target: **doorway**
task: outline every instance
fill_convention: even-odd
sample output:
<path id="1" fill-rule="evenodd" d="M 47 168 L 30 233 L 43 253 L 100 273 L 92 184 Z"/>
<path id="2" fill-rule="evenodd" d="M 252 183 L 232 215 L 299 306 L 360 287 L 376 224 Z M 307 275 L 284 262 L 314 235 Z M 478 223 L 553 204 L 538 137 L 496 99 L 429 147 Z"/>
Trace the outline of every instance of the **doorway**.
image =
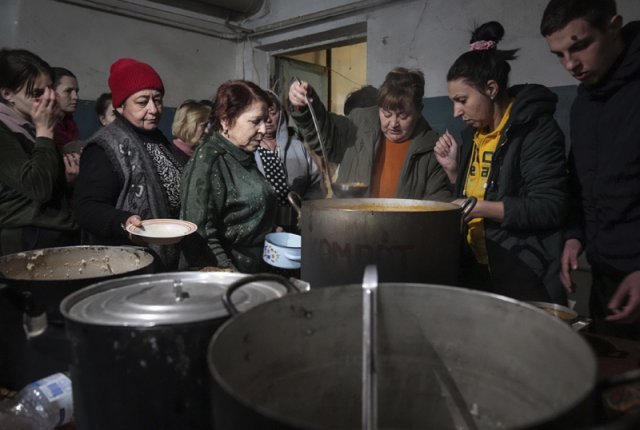
<path id="1" fill-rule="evenodd" d="M 349 94 L 365 85 L 367 81 L 367 46 L 365 41 L 341 46 L 306 51 L 293 54 L 284 54 L 275 56 L 275 70 L 271 87 L 283 100 L 287 98 L 289 84 L 296 78 L 309 82 L 330 112 L 343 114 L 344 101 Z M 324 188 L 327 197 L 332 197 L 332 192 L 329 179 L 327 175 L 327 168 L 331 175 L 331 181 L 335 181 L 338 175 L 339 165 L 332 163 L 328 163 L 314 152 L 313 156 L 322 173 Z"/>
<path id="2" fill-rule="evenodd" d="M 311 84 L 328 110 L 338 114 L 343 114 L 344 101 L 349 93 L 367 84 L 367 45 L 365 41 L 360 43 L 352 44 L 292 54 L 284 54 L 275 57 L 275 65 L 274 88 L 276 92 L 286 97 L 289 85 L 294 76 Z"/>

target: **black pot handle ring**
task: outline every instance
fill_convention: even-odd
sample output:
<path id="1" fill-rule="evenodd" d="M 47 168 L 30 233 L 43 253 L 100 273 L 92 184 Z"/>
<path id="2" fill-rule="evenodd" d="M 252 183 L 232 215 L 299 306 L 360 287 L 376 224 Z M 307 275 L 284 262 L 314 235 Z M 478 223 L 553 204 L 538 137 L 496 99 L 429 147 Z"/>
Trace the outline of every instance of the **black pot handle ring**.
<path id="1" fill-rule="evenodd" d="M 262 274 L 248 275 L 230 284 L 222 296 L 222 301 L 225 308 L 226 308 L 230 315 L 235 315 L 239 313 L 238 310 L 232 302 L 231 297 L 232 293 L 239 288 L 249 283 L 261 281 L 272 281 L 284 286 L 288 293 L 299 292 L 299 289 L 288 279 L 282 276 L 268 273 L 260 273 Z"/>
<path id="2" fill-rule="evenodd" d="M 477 204 L 477 199 L 476 197 L 470 196 L 464 202 L 461 206 L 462 210 L 462 219 L 465 220 L 469 214 Z"/>

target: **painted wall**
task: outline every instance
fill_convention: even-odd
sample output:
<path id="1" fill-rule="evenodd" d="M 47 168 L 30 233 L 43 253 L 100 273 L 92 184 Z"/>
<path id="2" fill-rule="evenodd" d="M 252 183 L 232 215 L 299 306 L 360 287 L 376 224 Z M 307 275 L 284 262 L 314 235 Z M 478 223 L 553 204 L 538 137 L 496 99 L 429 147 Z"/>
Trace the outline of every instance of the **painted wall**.
<path id="1" fill-rule="evenodd" d="M 0 4 L 0 31 L 3 46 L 27 48 L 39 54 L 53 65 L 63 65 L 74 71 L 79 78 L 82 100 L 90 101 L 106 90 L 109 65 L 118 57 L 132 57 L 151 63 L 163 78 L 166 88 L 166 105 L 175 106 L 187 98 L 205 98 L 211 96 L 219 84 L 228 79 L 244 77 L 267 87 L 272 73 L 271 56 L 303 49 L 367 38 L 367 83 L 379 85 L 388 71 L 398 65 L 421 68 L 427 77 L 426 97 L 446 96 L 445 73 L 455 58 L 466 50 L 470 31 L 476 24 L 495 19 L 503 23 L 507 32 L 502 47 L 521 49 L 520 58 L 513 63 L 512 83 L 535 82 L 555 87 L 576 85 L 550 53 L 543 38 L 538 33 L 539 20 L 547 0 L 398 0 L 392 1 L 316 0 L 267 0 L 263 9 L 239 25 L 256 31 L 249 41 L 238 43 L 50 0 L 3 0 Z M 619 10 L 628 20 L 640 17 L 640 2 L 636 0 L 618 0 Z M 310 17 L 315 20 L 299 21 Z"/>
<path id="2" fill-rule="evenodd" d="M 286 32 L 266 34 L 252 40 L 251 61 L 261 66 L 254 78 L 258 80 L 267 78 L 264 71 L 268 64 L 268 55 L 286 52 L 288 41 L 299 41 L 311 47 L 322 43 L 313 34 L 324 34 L 328 43 L 339 43 L 349 39 L 343 36 L 332 39 L 332 33 L 362 23 L 366 26 L 367 52 L 367 83 L 379 86 L 389 70 L 397 66 L 421 69 L 425 74 L 427 83 L 426 88 L 425 114 L 435 129 L 440 132 L 448 129 L 457 133 L 462 127 L 462 123 L 452 118 L 450 101 L 446 97 L 446 74 L 450 66 L 460 54 L 466 52 L 471 31 L 477 25 L 492 20 L 500 21 L 505 28 L 505 37 L 500 46 L 507 49 L 520 48 L 519 58 L 512 63 L 511 83 L 539 83 L 551 87 L 559 96 L 556 118 L 568 137 L 568 112 L 575 93 L 576 83 L 549 52 L 546 42 L 539 33 L 540 19 L 548 0 L 397 0 L 389 2 L 364 2 L 342 1 L 341 6 L 358 3 L 364 6 L 357 12 L 343 14 L 331 20 L 323 20 L 289 28 Z M 292 18 L 302 13 L 302 5 L 308 6 L 310 12 L 316 11 L 307 0 L 291 4 L 285 0 L 270 0 L 271 10 L 279 10 L 279 19 Z M 640 18 L 640 2 L 636 0 L 617 0 L 619 12 L 628 21 Z M 273 25 L 265 15 L 259 25 L 264 26 Z M 368 9 L 364 3 L 378 3 L 376 7 Z M 329 7 L 337 7 L 339 2 L 333 1 Z M 358 38 L 357 30 L 352 37 Z"/>
<path id="3" fill-rule="evenodd" d="M 574 80 L 562 69 L 556 59 L 549 52 L 545 41 L 539 34 L 539 22 L 548 0 L 397 0 L 372 8 L 361 7 L 358 12 L 290 28 L 286 32 L 266 34 L 252 40 L 251 60 L 257 60 L 261 67 L 254 77 L 258 79 L 266 79 L 262 67 L 268 60 L 257 58 L 265 52 L 281 53 L 280 45 L 284 45 L 284 41 L 297 39 L 310 46 L 320 43 L 312 38 L 309 42 L 309 35 L 326 32 L 327 41 L 331 39 L 331 29 L 338 29 L 357 23 L 366 23 L 367 51 L 367 81 L 373 85 L 380 85 L 388 71 L 397 65 L 423 69 L 427 78 L 427 97 L 446 95 L 446 72 L 457 56 L 466 51 L 471 30 L 478 24 L 491 20 L 498 20 L 504 25 L 506 33 L 501 46 L 505 48 L 520 48 L 520 58 L 512 64 L 512 83 L 534 82 L 552 86 L 576 85 Z M 308 0 L 293 2 L 286 0 L 270 0 L 269 5 L 270 13 L 259 19 L 250 20 L 246 24 L 258 27 L 318 11 L 322 2 L 322 9 L 358 3 L 363 4 L 376 2 L 333 1 L 319 2 Z M 619 11 L 627 21 L 640 18 L 640 2 L 636 0 L 617 0 Z"/>
<path id="4" fill-rule="evenodd" d="M 415 2 L 412 7 L 398 8 L 369 21 L 369 58 L 384 56 L 386 64 L 381 67 L 369 60 L 370 78 L 374 82 L 381 79 L 385 69 L 396 63 L 408 62 L 410 66 L 421 67 L 425 72 L 429 82 L 427 92 L 431 97 L 446 94 L 444 83 L 448 68 L 459 55 L 466 51 L 471 30 L 478 24 L 492 20 L 500 21 L 505 28 L 505 36 L 500 46 L 506 48 L 520 48 L 519 59 L 512 63 L 512 74 L 511 79 L 513 83 L 535 82 L 551 86 L 575 85 L 575 81 L 561 68 L 555 57 L 550 54 L 546 43 L 539 33 L 540 18 L 548 0 L 475 1 L 471 0 L 433 0 L 426 2 Z M 640 18 L 640 2 L 633 0 L 618 0 L 619 12 L 628 19 Z M 404 27 L 411 30 L 405 38 L 397 29 Z M 418 13 L 420 3 L 423 9 Z"/>
<path id="5" fill-rule="evenodd" d="M 469 33 L 475 24 L 495 19 L 503 23 L 507 31 L 502 47 L 521 49 L 520 59 L 513 63 L 513 82 L 537 82 L 552 86 L 575 84 L 549 53 L 545 42 L 538 32 L 539 19 L 547 0 L 398 0 L 384 3 L 380 1 L 326 0 L 319 2 L 312 0 L 267 0 L 259 13 L 239 24 L 258 33 L 246 42 L 238 43 L 50 0 L 3 0 L 0 5 L 0 27 L 3 45 L 31 49 L 55 65 L 65 65 L 78 74 L 84 99 L 94 98 L 105 89 L 109 64 L 121 56 L 131 56 L 150 63 L 160 71 L 167 86 L 167 103 L 173 107 L 185 98 L 210 96 L 221 82 L 232 77 L 244 77 L 267 85 L 270 72 L 269 55 L 290 51 L 292 47 L 277 47 L 288 41 L 301 40 L 299 47 L 330 42 L 336 30 L 356 24 L 364 25 L 367 42 L 367 82 L 378 86 L 388 71 L 395 66 L 420 67 L 428 79 L 427 96 L 446 95 L 444 82 L 447 69 L 456 57 L 466 50 Z M 354 3 L 357 7 L 353 11 L 295 26 L 292 20 L 324 11 L 344 11 Z M 636 0 L 618 0 L 620 12 L 629 19 L 640 16 L 640 3 Z M 334 38 L 339 41 L 349 38 L 342 35 Z M 367 3 L 381 5 L 373 8 L 366 7 Z M 323 32 L 322 37 L 309 37 Z"/>
<path id="6" fill-rule="evenodd" d="M 0 5 L 0 25 L 3 46 L 29 49 L 41 56 L 53 66 L 65 66 L 75 73 L 79 80 L 82 112 L 77 112 L 83 137 L 90 133 L 96 124 L 93 120 L 93 102 L 101 92 L 108 91 L 107 80 L 111 63 L 120 57 L 131 57 L 151 64 L 162 77 L 166 89 L 165 106 L 175 107 L 188 98 L 202 99 L 211 97 L 220 83 L 238 74 L 237 48 L 235 43 L 199 34 L 76 6 L 51 0 L 3 0 Z M 171 128 L 172 108 L 163 120 L 163 131 Z"/>

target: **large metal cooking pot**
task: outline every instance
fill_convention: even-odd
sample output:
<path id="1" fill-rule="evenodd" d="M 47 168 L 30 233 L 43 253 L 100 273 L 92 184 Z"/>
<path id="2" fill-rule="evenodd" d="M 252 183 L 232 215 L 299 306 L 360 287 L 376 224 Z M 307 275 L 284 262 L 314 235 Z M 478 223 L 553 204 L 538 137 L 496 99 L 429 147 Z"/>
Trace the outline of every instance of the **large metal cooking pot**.
<path id="1" fill-rule="evenodd" d="M 73 246 L 27 251 L 0 257 L 0 284 L 7 285 L 0 293 L 0 385 L 17 390 L 28 383 L 53 373 L 67 370 L 70 361 L 69 346 L 64 331 L 62 316 L 59 311 L 59 305 L 64 297 L 88 285 L 104 280 L 130 275 L 152 272 L 153 256 L 142 248 L 122 246 Z"/>
<path id="2" fill-rule="evenodd" d="M 27 251 L 0 257 L 0 266 L 1 280 L 13 288 L 32 292 L 36 306 L 46 309 L 49 321 L 62 321 L 58 308 L 62 299 L 69 294 L 88 285 L 112 278 L 150 272 L 153 262 L 153 256 L 142 248 L 123 246 L 71 246 Z"/>
<path id="3" fill-rule="evenodd" d="M 108 429 L 210 429 L 209 392 L 209 380 L 206 362 L 206 347 L 214 331 L 229 317 L 221 301 L 221 296 L 229 285 L 248 278 L 253 281 L 234 297 L 235 305 L 243 311 L 260 303 L 285 295 L 292 282 L 274 275 L 249 276 L 238 273 L 208 272 L 176 272 L 151 275 L 142 275 L 104 282 L 88 287 L 65 298 L 61 305 L 72 347 L 71 375 L 77 428 L 93 430 Z"/>
<path id="4" fill-rule="evenodd" d="M 464 209 L 452 203 L 403 199 L 383 199 L 363 198 L 359 199 L 331 199 L 304 201 L 301 211 L 302 258 L 301 278 L 317 287 L 359 282 L 365 267 L 370 264 L 377 264 L 380 282 L 413 282 L 455 285 L 458 280 L 461 244 L 461 228 L 465 214 L 472 209 L 476 199 L 469 200 Z"/>
<path id="5" fill-rule="evenodd" d="M 532 306 L 500 296 L 453 287 L 418 284 L 386 283 L 379 286 L 377 332 L 378 421 L 380 429 L 527 429 L 538 428 L 569 429 L 592 421 L 591 396 L 596 378 L 596 360 L 587 343 L 567 325 Z M 212 401 L 216 429 L 361 429 L 362 357 L 362 288 L 358 285 L 315 289 L 305 294 L 294 294 L 254 308 L 229 320 L 212 338 L 208 351 L 209 368 L 215 383 Z"/>

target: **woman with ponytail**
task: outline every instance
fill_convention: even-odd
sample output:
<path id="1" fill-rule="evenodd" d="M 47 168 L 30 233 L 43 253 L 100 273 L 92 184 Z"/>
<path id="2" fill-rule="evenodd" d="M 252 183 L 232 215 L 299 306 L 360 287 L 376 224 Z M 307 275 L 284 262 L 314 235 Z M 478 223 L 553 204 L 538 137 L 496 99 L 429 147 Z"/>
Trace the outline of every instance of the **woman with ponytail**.
<path id="1" fill-rule="evenodd" d="M 553 116 L 557 100 L 557 96 L 544 86 L 533 84 L 508 86 L 510 68 L 509 61 L 514 60 L 517 50 L 501 50 L 496 47 L 505 33 L 502 25 L 494 21 L 479 26 L 472 34 L 469 50 L 455 61 L 447 75 L 449 97 L 453 103 L 453 115 L 468 124 L 459 144 L 448 131 L 436 142 L 435 153 L 458 198 L 473 196 L 479 201 L 468 217 L 467 252 L 463 269 L 463 286 L 494 292 L 522 300 L 551 301 L 566 304 L 566 296 L 559 280 L 560 258 L 563 243 L 561 229 L 566 220 L 568 200 L 564 137 Z"/>

